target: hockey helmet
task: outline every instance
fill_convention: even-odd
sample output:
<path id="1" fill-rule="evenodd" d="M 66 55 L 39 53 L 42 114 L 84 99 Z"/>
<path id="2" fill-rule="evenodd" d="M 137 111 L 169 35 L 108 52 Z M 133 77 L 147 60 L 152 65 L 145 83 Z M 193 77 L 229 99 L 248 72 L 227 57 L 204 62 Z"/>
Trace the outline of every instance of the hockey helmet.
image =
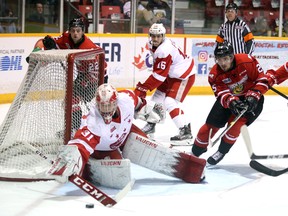
<path id="1" fill-rule="evenodd" d="M 149 34 L 150 36 L 153 35 L 163 35 L 161 36 L 165 37 L 166 31 L 166 30 L 163 24 L 161 23 L 156 23 L 152 24 L 152 25 L 149 30 Z"/>
<path id="2" fill-rule="evenodd" d="M 232 9 L 236 11 L 237 13 L 238 8 L 237 4 L 236 4 L 232 2 L 233 3 L 229 3 L 226 7 L 225 10 L 228 11 L 226 10 Z"/>
<path id="3" fill-rule="evenodd" d="M 82 19 L 80 18 L 76 18 L 72 19 L 69 23 L 69 30 L 73 27 L 81 27 L 83 32 L 84 30 L 84 23 Z"/>
<path id="4" fill-rule="evenodd" d="M 117 105 L 118 93 L 114 87 L 109 84 L 102 84 L 97 88 L 96 95 L 96 104 L 100 114 L 102 117 L 105 123 L 106 124 L 110 124 L 111 120 L 112 122 L 112 117 L 116 111 L 117 109 Z"/>
<path id="5" fill-rule="evenodd" d="M 216 47 L 214 51 L 215 58 L 220 58 L 226 56 L 232 56 L 234 55 L 234 51 L 232 45 L 227 41 L 222 42 L 224 43 L 217 43 Z"/>

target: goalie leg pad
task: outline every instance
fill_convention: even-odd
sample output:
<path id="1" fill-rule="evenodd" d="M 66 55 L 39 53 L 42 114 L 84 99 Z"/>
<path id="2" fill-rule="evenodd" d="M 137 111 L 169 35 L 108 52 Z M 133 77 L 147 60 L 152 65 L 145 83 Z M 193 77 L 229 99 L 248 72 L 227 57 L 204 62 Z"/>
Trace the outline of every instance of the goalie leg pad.
<path id="1" fill-rule="evenodd" d="M 89 161 L 90 169 L 89 174 L 90 172 L 89 180 L 91 180 L 91 183 L 98 184 L 104 186 L 118 189 L 122 189 L 124 187 L 131 181 L 130 160 L 126 159 L 120 159 L 122 160 L 114 159 L 109 159 L 97 160 L 93 158 L 90 158 Z"/>
<path id="2" fill-rule="evenodd" d="M 184 153 L 178 150 L 169 148 L 161 144 L 134 133 L 130 133 L 123 150 L 123 157 L 130 159 L 131 162 L 136 164 L 147 168 L 160 173 L 179 178 L 186 182 L 193 183 L 197 183 L 203 181 L 204 169 L 206 164 L 206 160 Z"/>

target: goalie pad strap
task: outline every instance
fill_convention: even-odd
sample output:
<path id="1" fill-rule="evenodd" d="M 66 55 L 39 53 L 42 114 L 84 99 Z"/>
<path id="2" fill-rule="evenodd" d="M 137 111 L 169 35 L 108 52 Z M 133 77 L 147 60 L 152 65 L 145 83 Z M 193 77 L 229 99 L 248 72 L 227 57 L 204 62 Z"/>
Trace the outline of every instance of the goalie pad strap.
<path id="1" fill-rule="evenodd" d="M 123 157 L 130 159 L 131 162 L 136 164 L 147 168 L 160 173 L 179 178 L 186 182 L 193 183 L 197 183 L 201 181 L 203 176 L 202 176 L 206 164 L 206 160 L 181 152 L 178 150 L 169 148 L 159 143 L 157 143 L 144 137 L 134 133 L 130 133 L 126 143 L 123 150 Z"/>

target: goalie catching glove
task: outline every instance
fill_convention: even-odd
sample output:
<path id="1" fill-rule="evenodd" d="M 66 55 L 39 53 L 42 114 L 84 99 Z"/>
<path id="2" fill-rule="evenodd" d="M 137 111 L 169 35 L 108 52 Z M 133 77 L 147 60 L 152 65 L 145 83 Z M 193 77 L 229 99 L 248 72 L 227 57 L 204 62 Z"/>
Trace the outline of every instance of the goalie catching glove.
<path id="1" fill-rule="evenodd" d="M 54 178 L 60 183 L 64 183 L 68 182 L 69 175 L 70 176 L 74 174 L 80 174 L 82 170 L 83 164 L 82 157 L 77 147 L 77 146 L 68 145 L 64 145 L 59 148 L 59 152 L 52 166 L 48 172 L 48 175 L 50 175 Z"/>
<path id="2" fill-rule="evenodd" d="M 147 122 L 152 123 L 158 123 L 162 122 L 165 118 L 165 110 L 162 103 L 155 103 L 154 101 L 146 100 L 142 98 L 142 105 L 136 111 L 134 117 L 136 119 L 140 119 Z"/>

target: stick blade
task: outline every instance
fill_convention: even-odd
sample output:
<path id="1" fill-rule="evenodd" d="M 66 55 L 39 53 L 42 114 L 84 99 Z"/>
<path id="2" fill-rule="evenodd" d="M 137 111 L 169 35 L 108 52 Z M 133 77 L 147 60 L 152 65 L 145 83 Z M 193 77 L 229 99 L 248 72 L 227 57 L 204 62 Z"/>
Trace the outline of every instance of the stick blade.
<path id="1" fill-rule="evenodd" d="M 288 168 L 281 170 L 274 170 L 267 167 L 257 161 L 253 160 L 251 160 L 249 165 L 250 165 L 251 168 L 255 169 L 255 170 L 270 176 L 276 177 L 285 173 L 286 172 L 288 172 Z"/>

